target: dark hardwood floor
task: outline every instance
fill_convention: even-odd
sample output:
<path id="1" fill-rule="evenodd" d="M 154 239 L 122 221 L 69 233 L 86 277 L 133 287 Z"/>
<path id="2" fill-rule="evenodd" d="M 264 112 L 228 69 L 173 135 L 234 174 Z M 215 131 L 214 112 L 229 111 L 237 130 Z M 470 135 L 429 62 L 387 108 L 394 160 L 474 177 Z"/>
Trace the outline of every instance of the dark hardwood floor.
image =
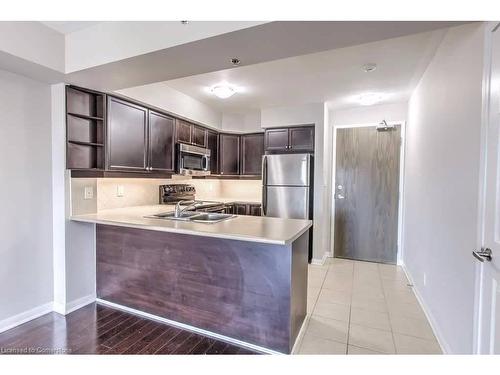
<path id="1" fill-rule="evenodd" d="M 156 321 L 148 319 L 97 304 L 90 304 L 65 316 L 55 313 L 50 313 L 0 334 L 0 354 L 258 354 L 253 351 Z"/>

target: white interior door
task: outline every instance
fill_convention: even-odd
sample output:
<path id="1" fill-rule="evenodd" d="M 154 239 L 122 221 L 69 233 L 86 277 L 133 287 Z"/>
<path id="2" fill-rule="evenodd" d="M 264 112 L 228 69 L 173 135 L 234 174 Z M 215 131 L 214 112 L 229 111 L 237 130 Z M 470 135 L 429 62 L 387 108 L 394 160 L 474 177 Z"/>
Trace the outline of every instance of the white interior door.
<path id="1" fill-rule="evenodd" d="M 488 27 L 487 43 L 486 66 L 491 65 L 485 71 L 485 113 L 487 121 L 484 131 L 484 186 L 482 225 L 482 249 L 478 249 L 473 255 L 477 258 L 478 264 L 477 303 L 478 301 L 477 318 L 477 343 L 476 352 L 483 354 L 500 354 L 500 170 L 500 41 L 500 24 L 492 24 Z"/>

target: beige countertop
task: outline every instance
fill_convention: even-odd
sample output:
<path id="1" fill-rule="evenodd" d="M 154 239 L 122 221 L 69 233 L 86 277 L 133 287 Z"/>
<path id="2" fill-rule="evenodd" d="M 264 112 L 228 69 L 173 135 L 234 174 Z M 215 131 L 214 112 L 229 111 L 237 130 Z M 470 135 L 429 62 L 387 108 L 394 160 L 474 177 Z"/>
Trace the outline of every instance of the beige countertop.
<path id="1" fill-rule="evenodd" d="M 196 200 L 214 201 L 224 203 L 246 203 L 257 204 L 261 204 L 261 199 L 251 198 L 240 199 L 238 198 L 218 197 L 213 197 L 205 198 L 196 196 Z"/>
<path id="2" fill-rule="evenodd" d="M 93 214 L 77 215 L 71 216 L 71 220 L 75 221 L 100 224 L 120 226 L 168 232 L 246 241 L 285 245 L 291 243 L 310 228 L 313 222 L 309 220 L 287 219 L 239 215 L 233 218 L 216 223 L 199 223 L 149 218 L 145 218 L 145 216 L 172 211 L 172 209 L 164 205 L 155 205 L 151 206 L 141 206 L 103 210 Z M 231 200 L 232 201 L 239 202 L 239 200 Z"/>

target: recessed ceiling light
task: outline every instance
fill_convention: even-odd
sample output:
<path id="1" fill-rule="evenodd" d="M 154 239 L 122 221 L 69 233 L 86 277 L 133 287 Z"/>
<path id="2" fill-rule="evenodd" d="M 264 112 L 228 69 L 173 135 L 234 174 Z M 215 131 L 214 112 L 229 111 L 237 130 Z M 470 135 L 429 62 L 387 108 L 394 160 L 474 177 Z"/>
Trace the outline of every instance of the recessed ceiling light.
<path id="1" fill-rule="evenodd" d="M 367 106 L 375 104 L 387 98 L 388 94 L 377 92 L 367 92 L 353 97 L 353 101 L 354 101 L 361 105 Z"/>
<path id="2" fill-rule="evenodd" d="M 369 73 L 375 71 L 377 69 L 377 65 L 374 63 L 369 63 L 362 66 L 362 70 L 367 73 Z"/>
<path id="3" fill-rule="evenodd" d="M 233 86 L 226 84 L 219 84 L 210 88 L 210 92 L 216 96 L 222 99 L 225 99 L 230 97 L 234 95 L 237 91 Z"/>
<path id="4" fill-rule="evenodd" d="M 241 60 L 239 58 L 233 57 L 235 58 L 231 58 L 230 61 L 233 66 L 239 66 L 241 64 Z"/>

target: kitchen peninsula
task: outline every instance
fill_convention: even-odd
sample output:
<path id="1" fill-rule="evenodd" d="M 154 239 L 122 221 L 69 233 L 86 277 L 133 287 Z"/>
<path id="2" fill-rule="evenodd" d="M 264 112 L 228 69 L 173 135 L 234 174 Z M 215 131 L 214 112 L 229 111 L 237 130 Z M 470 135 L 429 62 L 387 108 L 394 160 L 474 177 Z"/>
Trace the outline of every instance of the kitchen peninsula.
<path id="1" fill-rule="evenodd" d="M 310 221 L 250 216 L 238 216 L 215 223 L 198 223 L 186 221 L 177 221 L 145 217 L 167 211 L 164 205 L 154 205 L 105 210 L 92 214 L 71 216 L 72 220 L 96 225 L 96 289 L 98 301 L 152 315 L 168 321 L 184 324 L 210 335 L 256 348 L 275 352 L 290 353 L 306 316 L 308 248 Z"/>

